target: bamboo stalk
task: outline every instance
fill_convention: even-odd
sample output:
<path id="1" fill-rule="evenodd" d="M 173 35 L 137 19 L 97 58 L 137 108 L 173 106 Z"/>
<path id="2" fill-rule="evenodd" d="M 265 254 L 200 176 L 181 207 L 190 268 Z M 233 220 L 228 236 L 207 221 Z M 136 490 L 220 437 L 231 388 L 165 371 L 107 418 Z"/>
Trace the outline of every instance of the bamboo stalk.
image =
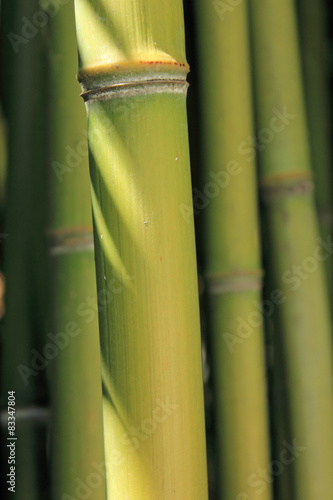
<path id="1" fill-rule="evenodd" d="M 45 342 L 46 306 L 46 263 L 44 243 L 45 218 L 46 110 L 45 60 L 44 29 L 36 29 L 34 36 L 14 48 L 15 35 L 23 38 L 22 25 L 24 19 L 30 20 L 39 8 L 38 2 L 34 0 L 12 2 L 3 2 L 1 8 L 1 53 L 1 72 L 5 77 L 2 93 L 4 112 L 8 126 L 8 166 L 5 223 L 4 232 L 8 235 L 4 240 L 4 273 L 6 280 L 6 309 L 2 342 L 1 363 L 1 415 L 3 438 L 11 437 L 8 433 L 7 406 L 8 391 L 15 391 L 16 444 L 15 471 L 16 482 L 14 495 L 16 499 L 35 500 L 47 498 L 46 426 L 48 417 L 46 380 L 45 373 L 34 352 L 41 353 Z M 13 492 L 8 490 L 7 477 L 9 471 L 8 450 L 5 446 L 5 498 L 13 498 Z"/>
<path id="2" fill-rule="evenodd" d="M 149 0 L 143 2 L 94 0 L 90 2 L 76 0 L 77 33 L 80 57 L 79 77 L 87 107 L 95 249 L 98 291 L 107 297 L 111 286 L 118 290 L 99 314 L 101 341 L 104 421 L 107 473 L 107 493 L 109 499 L 207 499 L 207 483 L 201 355 L 193 219 L 187 225 L 178 207 L 184 202 L 191 204 L 190 177 L 185 98 L 187 87 L 185 79 L 188 69 L 184 52 L 183 14 L 180 0 L 173 0 L 167 4 Z"/>
<path id="3" fill-rule="evenodd" d="M 314 500 L 319 498 L 327 500 L 331 497 L 333 460 L 332 355 L 331 334 L 328 303 L 321 260 L 329 257 L 331 251 L 329 242 L 318 240 L 318 231 L 312 189 L 310 155 L 308 143 L 297 40 L 295 15 L 293 2 L 288 0 L 259 2 L 254 0 L 251 4 L 254 67 L 259 135 L 269 127 L 274 136 L 261 152 L 261 181 L 269 224 L 270 256 L 275 286 L 283 293 L 284 300 L 277 310 L 280 319 L 282 352 L 286 363 L 289 415 L 292 436 L 296 445 L 302 448 L 295 452 L 295 499 Z"/>
<path id="4" fill-rule="evenodd" d="M 60 6 L 58 13 L 50 21 L 50 60 L 51 66 L 50 101 L 50 122 L 51 126 L 49 180 L 50 194 L 49 235 L 50 266 L 52 299 L 51 330 L 57 339 L 58 353 L 50 367 L 51 383 L 51 476 L 52 498 L 65 500 L 91 495 L 96 500 L 106 499 L 102 412 L 101 369 L 100 363 L 95 270 L 93 254 L 93 244 L 86 121 L 84 106 L 79 96 L 79 85 L 75 78 L 77 63 L 77 50 L 74 13 L 74 4 Z"/>
<path id="5" fill-rule="evenodd" d="M 321 237 L 325 240 L 332 232 L 333 227 L 332 192 L 332 176 L 331 172 L 332 156 L 330 141 L 330 113 L 331 105 L 329 95 L 326 43 L 327 39 L 326 18 L 326 6 L 324 0 L 313 2 L 309 0 L 304 0 L 299 3 L 299 21 L 302 59 L 303 63 L 305 91 L 310 142 L 314 175 L 316 202 Z M 332 295 L 332 257 L 325 261 L 327 279 L 330 291 Z"/>
<path id="6" fill-rule="evenodd" d="M 216 393 L 216 412 L 220 467 L 219 480 L 220 497 L 227 500 L 251 498 L 252 499 L 271 499 L 270 482 L 259 478 L 258 471 L 263 471 L 269 478 L 268 410 L 266 402 L 266 387 L 264 358 L 263 321 L 260 302 L 262 275 L 260 264 L 259 227 L 256 193 L 255 162 L 242 154 L 240 146 L 253 133 L 247 19 L 247 4 L 243 2 L 224 21 L 209 3 L 197 1 L 197 18 L 200 52 L 204 146 L 203 158 L 204 180 L 202 191 L 209 200 L 204 212 L 206 220 L 206 274 L 208 290 L 210 294 L 213 350 Z"/>

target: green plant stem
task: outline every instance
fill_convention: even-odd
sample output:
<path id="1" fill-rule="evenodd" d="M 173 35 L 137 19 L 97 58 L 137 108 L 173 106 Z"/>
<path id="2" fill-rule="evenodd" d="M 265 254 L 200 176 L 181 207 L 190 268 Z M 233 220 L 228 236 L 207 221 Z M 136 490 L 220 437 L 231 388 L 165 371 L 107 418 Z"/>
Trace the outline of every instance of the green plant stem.
<path id="1" fill-rule="evenodd" d="M 321 259 L 329 258 L 331 248 L 318 239 L 318 229 L 312 188 L 310 156 L 306 125 L 294 6 L 291 0 L 261 2 L 254 0 L 250 3 L 251 11 L 254 67 L 259 135 L 261 130 L 268 127 L 275 128 L 274 139 L 260 152 L 261 166 L 261 182 L 268 220 L 272 273 L 275 287 L 280 290 L 284 299 L 277 309 L 279 317 L 282 355 L 285 360 L 288 395 L 289 419 L 292 437 L 297 446 L 303 447 L 295 457 L 294 466 L 295 500 L 327 500 L 331 497 L 333 456 L 332 355 L 331 332 L 327 295 Z M 280 120 L 271 121 L 273 116 L 280 116 Z"/>
<path id="2" fill-rule="evenodd" d="M 101 342 L 104 406 L 104 425 L 107 471 L 107 493 L 109 499 L 156 500 L 182 499 L 202 500 L 207 498 L 207 481 L 199 313 L 193 223 L 193 217 L 188 224 L 181 215 L 181 203 L 191 205 L 190 175 L 185 98 L 186 94 L 183 14 L 180 0 L 163 3 L 154 0 L 134 1 L 77 0 L 75 4 L 80 62 L 79 76 L 87 105 L 92 198 L 97 278 L 97 289 L 107 298 L 112 286 L 117 291 L 100 312 L 99 318 Z"/>
<path id="3" fill-rule="evenodd" d="M 58 500 L 66 494 L 70 498 L 80 498 L 79 494 L 93 494 L 94 500 L 106 500 L 105 486 L 101 372 L 99 348 L 98 318 L 96 292 L 96 282 L 94 261 L 88 156 L 85 110 L 79 94 L 79 85 L 75 78 L 77 63 L 77 49 L 73 3 L 66 5 L 61 5 L 57 14 L 50 20 L 50 59 L 51 65 L 50 120 L 49 181 L 50 195 L 49 228 L 48 233 L 49 241 L 52 300 L 51 331 L 58 339 L 58 352 L 50 365 L 51 413 L 51 475 L 52 499 Z"/>
<path id="4" fill-rule="evenodd" d="M 299 21 L 301 48 L 301 53 L 303 62 L 305 93 L 311 152 L 315 186 L 315 196 L 321 237 L 325 240 L 332 234 L 333 225 L 332 186 L 332 175 L 331 170 L 332 158 L 330 112 L 331 105 L 329 93 L 328 65 L 326 43 L 327 38 L 326 19 L 327 12 L 324 0 L 313 2 L 309 0 L 299 1 Z M 332 258 L 328 258 L 325 262 L 327 280 L 332 298 Z"/>
<path id="5" fill-rule="evenodd" d="M 202 97 L 202 112 L 204 139 L 203 161 L 204 173 L 202 195 L 208 200 L 204 209 L 206 224 L 205 240 L 206 248 L 206 274 L 208 290 L 210 294 L 212 333 L 216 395 L 216 411 L 219 455 L 219 483 L 220 497 L 227 500 L 233 500 L 237 498 L 271 499 L 270 483 L 262 490 L 253 486 L 251 479 L 258 469 L 269 471 L 268 410 L 266 400 L 263 324 L 260 301 L 262 274 L 260 266 L 259 224 L 257 207 L 255 162 L 253 157 L 244 156 L 241 146 L 253 132 L 247 18 L 247 3 L 243 2 L 223 21 L 211 4 L 198 0 L 197 5 L 197 21 L 199 37 Z"/>

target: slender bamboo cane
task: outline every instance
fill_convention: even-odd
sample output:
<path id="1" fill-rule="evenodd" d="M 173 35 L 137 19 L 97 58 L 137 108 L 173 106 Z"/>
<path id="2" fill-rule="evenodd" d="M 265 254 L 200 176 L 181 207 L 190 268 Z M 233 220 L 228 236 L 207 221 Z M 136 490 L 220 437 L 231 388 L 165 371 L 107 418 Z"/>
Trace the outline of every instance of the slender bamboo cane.
<path id="1" fill-rule="evenodd" d="M 325 241 L 332 232 L 333 227 L 332 180 L 331 166 L 332 162 L 332 152 L 330 142 L 330 113 L 331 105 L 329 96 L 326 42 L 327 35 L 326 22 L 326 6 L 324 0 L 314 2 L 310 0 L 302 0 L 299 4 L 300 35 L 304 74 L 305 92 L 309 130 L 309 135 L 312 157 L 312 162 L 314 173 L 315 191 L 318 217 L 321 236 Z M 332 295 L 332 257 L 325 261 L 327 277 L 330 291 Z"/>
<path id="2" fill-rule="evenodd" d="M 98 291 L 107 299 L 112 288 L 116 291 L 100 312 L 104 419 L 107 473 L 107 493 L 109 499 L 206 499 L 207 491 L 202 375 L 193 219 L 187 225 L 179 208 L 183 202 L 191 204 L 190 177 L 185 98 L 187 87 L 185 79 L 188 68 L 184 53 L 184 32 L 181 0 L 173 0 L 167 4 L 153 0 L 137 1 L 76 0 L 76 9 L 80 67 L 79 75 L 87 108 L 95 247 Z"/>
<path id="3" fill-rule="evenodd" d="M 239 146 L 253 133 L 248 43 L 247 4 L 243 2 L 225 19 L 221 18 L 211 4 L 197 1 L 197 20 L 199 37 L 204 131 L 204 181 L 203 192 L 209 201 L 205 209 L 206 223 L 206 273 L 211 305 L 212 332 L 214 349 L 217 419 L 220 465 L 220 494 L 223 499 L 271 499 L 270 483 L 259 478 L 258 469 L 269 475 L 269 456 L 264 349 L 260 295 L 262 276 L 260 265 L 259 237 L 255 166 L 254 159 L 243 156 Z"/>
<path id="4" fill-rule="evenodd" d="M 332 251 L 329 241 L 319 240 L 312 190 L 311 169 L 302 91 L 302 86 L 293 1 L 287 0 L 262 2 L 253 0 L 251 6 L 254 66 L 256 88 L 259 137 L 271 137 L 270 143 L 261 150 L 261 181 L 269 223 L 271 262 L 275 284 L 282 293 L 284 300 L 277 310 L 280 318 L 282 348 L 286 366 L 290 426 L 295 445 L 302 448 L 295 449 L 295 500 L 331 499 L 333 456 L 332 358 L 331 334 L 328 305 L 321 261 L 329 257 Z"/>
<path id="5" fill-rule="evenodd" d="M 46 131 L 46 104 L 44 28 L 34 29 L 33 36 L 25 37 L 24 33 L 30 32 L 22 27 L 40 8 L 37 0 L 18 0 L 11 2 L 2 2 L 1 11 L 2 34 L 1 45 L 1 72 L 4 78 L 2 99 L 8 126 L 8 167 L 5 223 L 4 232 L 9 235 L 4 239 L 4 272 L 6 279 L 6 309 L 2 342 L 1 365 L 1 403 L 4 438 L 13 437 L 8 434 L 7 405 L 8 391 L 15 391 L 16 412 L 15 493 L 8 490 L 7 475 L 9 471 L 8 448 L 4 446 L 6 455 L 4 477 L 6 491 L 5 498 L 32 500 L 47 499 L 46 423 L 48 414 L 46 380 L 44 366 L 39 357 L 45 342 L 46 302 L 46 253 L 44 247 L 45 215 Z M 15 44 L 19 38 L 19 45 Z"/>
<path id="6" fill-rule="evenodd" d="M 74 12 L 74 4 L 62 5 L 50 22 L 50 57 L 51 67 L 50 100 L 51 105 L 50 120 L 51 125 L 49 182 L 50 192 L 49 242 L 52 291 L 52 332 L 57 339 L 58 353 L 51 366 L 51 474 L 52 496 L 54 500 L 75 498 L 92 493 L 94 500 L 106 499 L 105 485 L 101 377 L 96 291 L 95 265 L 94 265 L 88 157 L 85 110 L 79 95 L 79 85 L 75 78 L 77 63 L 77 51 Z"/>

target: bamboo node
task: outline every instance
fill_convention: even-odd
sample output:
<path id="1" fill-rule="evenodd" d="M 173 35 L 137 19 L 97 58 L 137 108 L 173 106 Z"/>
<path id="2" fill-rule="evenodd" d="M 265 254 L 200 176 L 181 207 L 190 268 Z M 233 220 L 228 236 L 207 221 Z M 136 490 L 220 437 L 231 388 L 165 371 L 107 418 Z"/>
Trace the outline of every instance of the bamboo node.
<path id="1" fill-rule="evenodd" d="M 145 80 L 141 82 L 133 82 L 121 83 L 107 86 L 97 89 L 88 90 L 80 93 L 86 103 L 89 100 L 103 100 L 115 98 L 120 98 L 165 93 L 173 93 L 186 94 L 189 85 L 186 81 L 173 79 L 167 80 L 158 79 L 156 80 Z"/>
<path id="2" fill-rule="evenodd" d="M 263 201 L 270 202 L 282 197 L 305 196 L 310 195 L 314 189 L 314 183 L 310 174 L 304 173 L 298 173 L 291 175 L 277 175 L 266 177 L 261 185 Z"/>
<path id="3" fill-rule="evenodd" d="M 30 406 L 23 408 L 15 407 L 15 416 L 16 420 L 21 420 L 19 421 L 25 420 L 32 421 L 38 423 L 47 424 L 49 419 L 49 415 L 50 413 L 48 407 L 36 406 Z M 1 427 L 6 427 L 8 424 L 8 412 L 3 409 L 0 413 L 0 419 Z"/>
<path id="4" fill-rule="evenodd" d="M 226 274 L 206 275 L 208 293 L 212 295 L 218 295 L 228 293 L 234 293 L 255 291 L 260 292 L 262 288 L 263 274 L 264 274 L 262 270 L 255 270 L 251 271 L 245 271 L 241 273 Z"/>
<path id="5" fill-rule="evenodd" d="M 128 66 L 108 65 L 83 69 L 79 72 L 78 77 L 82 90 L 81 95 L 85 101 L 96 99 L 103 100 L 113 98 L 129 97 L 133 96 L 160 93 L 181 93 L 186 94 L 188 86 L 186 79 L 189 68 L 186 64 L 174 62 L 163 63 L 162 61 L 139 61 Z"/>
<path id="6" fill-rule="evenodd" d="M 55 255 L 88 251 L 93 251 L 94 249 L 93 232 L 91 227 L 80 226 L 71 228 L 50 230 L 47 232 L 48 242 L 48 246 L 50 255 Z"/>

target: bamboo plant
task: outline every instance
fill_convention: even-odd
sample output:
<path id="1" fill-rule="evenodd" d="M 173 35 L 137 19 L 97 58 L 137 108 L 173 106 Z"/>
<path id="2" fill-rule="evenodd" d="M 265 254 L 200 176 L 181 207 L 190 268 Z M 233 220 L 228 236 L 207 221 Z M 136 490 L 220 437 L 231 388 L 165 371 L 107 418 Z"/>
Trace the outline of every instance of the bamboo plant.
<path id="1" fill-rule="evenodd" d="M 259 469 L 269 472 L 268 413 L 266 402 L 266 388 L 264 356 L 263 321 L 260 303 L 262 276 L 260 253 L 255 164 L 254 155 L 242 155 L 241 145 L 253 133 L 247 20 L 247 3 L 243 2 L 225 20 L 206 2 L 198 0 L 196 12 L 199 40 L 199 52 L 201 69 L 202 113 L 204 143 L 203 158 L 204 174 L 202 191 L 209 201 L 205 209 L 206 279 L 210 302 L 214 363 L 217 431 L 218 439 L 220 498 L 227 500 L 251 498 L 251 499 L 271 499 L 270 482 L 259 488 L 253 479 Z"/>
<path id="2" fill-rule="evenodd" d="M 51 439 L 51 495 L 54 500 L 68 500 L 89 494 L 96 500 L 106 500 L 105 483 L 102 408 L 101 374 L 99 347 L 98 320 L 96 293 L 96 285 L 93 244 L 88 156 L 85 110 L 79 94 L 79 85 L 75 78 L 77 63 L 77 51 L 74 12 L 74 5 L 71 3 L 60 7 L 58 13 L 49 22 L 50 36 L 49 44 L 50 66 L 50 109 L 49 122 L 51 126 L 48 169 L 50 196 L 48 237 L 50 257 L 51 291 L 51 332 L 56 338 L 58 353 L 50 365 L 51 417 L 50 435 Z"/>
<path id="3" fill-rule="evenodd" d="M 88 114 L 88 131 L 97 282 L 98 292 L 109 298 L 99 314 L 102 369 L 104 425 L 108 499 L 207 499 L 207 482 L 202 374 L 193 218 L 187 224 L 179 208 L 182 203 L 191 204 L 190 174 L 186 114 L 186 76 L 188 68 L 185 58 L 182 1 L 158 2 L 154 0 L 136 1 L 77 0 L 75 4 L 80 64 L 79 75 Z M 111 285 L 117 290 L 112 297 L 108 295 Z"/>
<path id="4" fill-rule="evenodd" d="M 288 417 L 295 449 L 294 470 L 294 500 L 330 499 L 332 490 L 333 444 L 332 381 L 332 351 L 330 322 L 327 295 L 321 261 L 329 257 L 331 250 L 329 241 L 319 240 L 313 193 L 313 185 L 303 95 L 294 6 L 291 0 L 261 2 L 254 0 L 250 3 L 251 13 L 258 136 L 271 138 L 260 153 L 261 165 L 261 185 L 269 224 L 270 256 L 274 285 L 282 293 L 283 301 L 276 309 L 279 317 L 282 352 L 286 366 Z"/>
<path id="5" fill-rule="evenodd" d="M 327 35 L 326 20 L 327 16 L 326 7 L 324 0 L 313 2 L 309 0 L 299 1 L 299 22 L 301 54 L 302 56 L 306 104 L 312 160 L 316 190 L 315 195 L 321 237 L 325 240 L 331 234 L 333 227 L 332 221 L 333 215 L 332 180 L 331 165 L 332 161 L 330 111 L 331 105 L 329 96 L 328 79 L 328 67 L 326 43 Z M 333 275 L 332 258 L 328 258 L 325 263 L 328 284 L 331 293 Z"/>
<path id="6" fill-rule="evenodd" d="M 11 2 L 1 2 L 1 73 L 7 77 L 2 83 L 2 99 L 5 117 L 8 125 L 7 136 L 8 167 L 4 232 L 8 236 L 1 241 L 4 249 L 4 273 L 6 281 L 5 314 L 2 335 L 1 370 L 1 397 L 3 442 L 8 442 L 8 391 L 15 391 L 16 446 L 15 469 L 16 482 L 14 497 L 19 500 L 38 500 L 48 498 L 47 487 L 46 428 L 48 417 L 46 380 L 44 366 L 43 348 L 45 343 L 46 305 L 46 253 L 44 245 L 45 211 L 40 208 L 45 206 L 46 124 L 45 46 L 44 42 L 45 30 L 40 28 L 28 42 L 15 45 L 15 34 L 22 33 L 22 19 L 30 19 L 39 8 L 37 0 L 18 0 Z M 8 448 L 4 447 L 5 454 L 4 487 L 4 498 L 13 498 L 13 492 L 8 490 Z"/>

